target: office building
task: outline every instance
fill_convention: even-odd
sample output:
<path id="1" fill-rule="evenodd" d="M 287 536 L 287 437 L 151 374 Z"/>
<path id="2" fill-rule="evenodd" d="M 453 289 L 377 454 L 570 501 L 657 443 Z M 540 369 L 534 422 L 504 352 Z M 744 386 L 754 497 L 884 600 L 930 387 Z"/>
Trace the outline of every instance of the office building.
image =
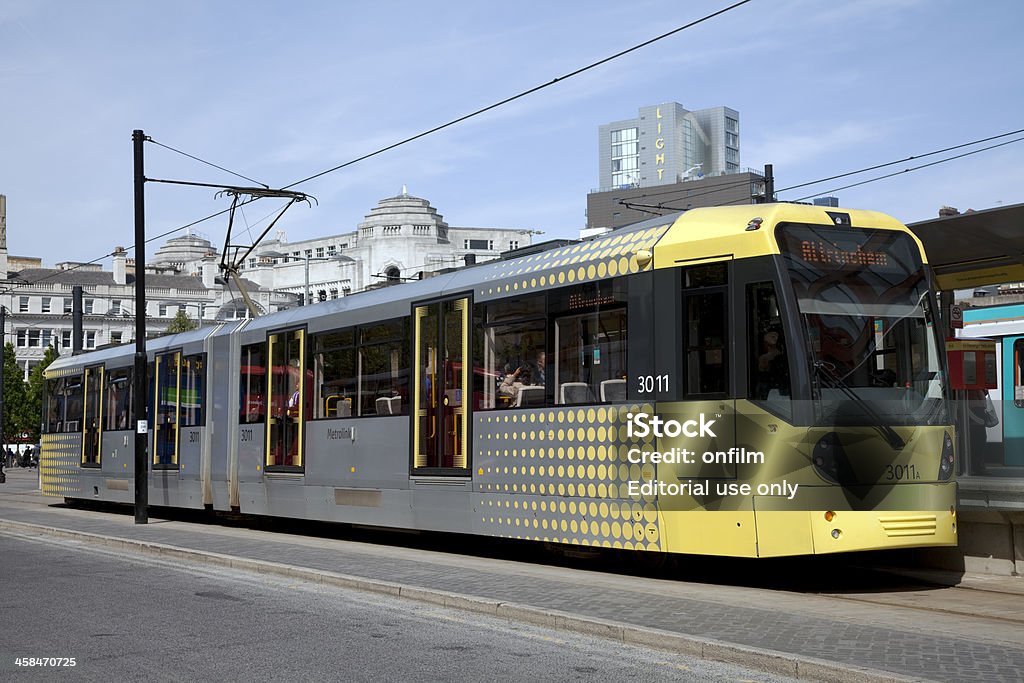
<path id="1" fill-rule="evenodd" d="M 671 184 L 685 180 L 736 173 L 740 171 L 739 113 L 724 106 L 690 112 L 675 102 L 641 107 L 637 118 L 608 123 L 599 127 L 599 191 Z"/>

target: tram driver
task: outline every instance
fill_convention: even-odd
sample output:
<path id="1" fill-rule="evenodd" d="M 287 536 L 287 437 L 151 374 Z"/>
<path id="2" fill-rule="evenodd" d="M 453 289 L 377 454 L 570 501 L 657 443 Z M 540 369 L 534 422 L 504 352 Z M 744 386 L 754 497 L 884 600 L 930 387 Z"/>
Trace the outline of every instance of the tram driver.
<path id="1" fill-rule="evenodd" d="M 771 391 L 776 390 L 784 394 L 788 394 L 790 385 L 788 365 L 784 347 L 781 329 L 774 325 L 765 329 L 762 338 L 761 348 L 757 361 L 757 397 L 763 400 L 767 399 Z"/>

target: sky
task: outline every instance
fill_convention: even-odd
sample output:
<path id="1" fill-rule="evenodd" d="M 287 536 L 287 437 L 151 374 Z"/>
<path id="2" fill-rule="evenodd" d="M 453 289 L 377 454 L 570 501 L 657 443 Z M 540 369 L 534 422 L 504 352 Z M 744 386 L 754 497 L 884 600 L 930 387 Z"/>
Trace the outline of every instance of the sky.
<path id="1" fill-rule="evenodd" d="M 8 253 L 42 258 L 45 264 L 98 259 L 134 242 L 132 130 L 143 129 L 153 140 L 273 187 L 287 186 L 579 69 L 732 4 L 728 0 L 515 2 L 189 1 L 170 3 L 52 0 L 4 0 L 0 5 L 0 193 L 7 196 Z M 539 239 L 574 238 L 585 224 L 586 194 L 598 187 L 598 125 L 637 116 L 638 107 L 672 101 L 694 110 L 725 105 L 739 111 L 741 167 L 759 169 L 771 162 L 779 189 L 1024 128 L 1024 3 L 1019 0 L 754 0 L 708 21 L 464 122 L 295 187 L 318 201 L 292 207 L 276 225 L 290 242 L 350 232 L 378 202 L 403 190 L 428 200 L 452 227 L 517 227 L 544 232 Z M 836 193 L 842 206 L 884 211 L 907 223 L 935 217 L 942 205 L 980 210 L 1024 202 L 1024 141 Z M 146 184 L 147 254 L 151 255 L 174 229 L 228 207 L 213 189 Z M 153 144 L 145 145 L 146 177 L 235 185 L 252 183 Z M 950 156 L 953 152 L 778 195 L 788 201 Z M 282 202 L 262 200 L 242 209 L 235 230 L 256 237 Z M 221 215 L 191 228 L 222 248 L 228 220 Z"/>

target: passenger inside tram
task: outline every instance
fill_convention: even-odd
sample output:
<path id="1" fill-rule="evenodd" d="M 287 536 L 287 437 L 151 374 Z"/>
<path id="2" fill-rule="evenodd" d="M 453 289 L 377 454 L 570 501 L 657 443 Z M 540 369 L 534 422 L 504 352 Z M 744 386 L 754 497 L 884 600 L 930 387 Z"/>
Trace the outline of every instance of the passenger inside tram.
<path id="1" fill-rule="evenodd" d="M 508 407 L 521 405 L 521 394 L 524 387 L 530 387 L 534 386 L 533 375 L 531 369 L 527 366 L 521 366 L 513 371 L 507 373 L 499 386 L 498 391 L 499 396 L 504 397 L 504 405 Z"/>

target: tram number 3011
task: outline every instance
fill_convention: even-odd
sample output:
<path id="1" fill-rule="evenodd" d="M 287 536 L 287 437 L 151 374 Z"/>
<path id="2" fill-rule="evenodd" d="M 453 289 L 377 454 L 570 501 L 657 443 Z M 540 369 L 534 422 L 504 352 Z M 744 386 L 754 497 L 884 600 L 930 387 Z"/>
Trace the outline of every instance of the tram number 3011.
<path id="1" fill-rule="evenodd" d="M 656 392 L 665 392 L 669 390 L 669 374 L 663 374 L 661 375 L 642 375 L 638 377 L 638 391 L 642 394 L 648 394 Z"/>
<path id="2" fill-rule="evenodd" d="M 909 480 L 920 480 L 920 475 L 915 465 L 893 465 L 891 464 L 887 466 L 886 475 L 886 480 L 892 481 Z"/>

